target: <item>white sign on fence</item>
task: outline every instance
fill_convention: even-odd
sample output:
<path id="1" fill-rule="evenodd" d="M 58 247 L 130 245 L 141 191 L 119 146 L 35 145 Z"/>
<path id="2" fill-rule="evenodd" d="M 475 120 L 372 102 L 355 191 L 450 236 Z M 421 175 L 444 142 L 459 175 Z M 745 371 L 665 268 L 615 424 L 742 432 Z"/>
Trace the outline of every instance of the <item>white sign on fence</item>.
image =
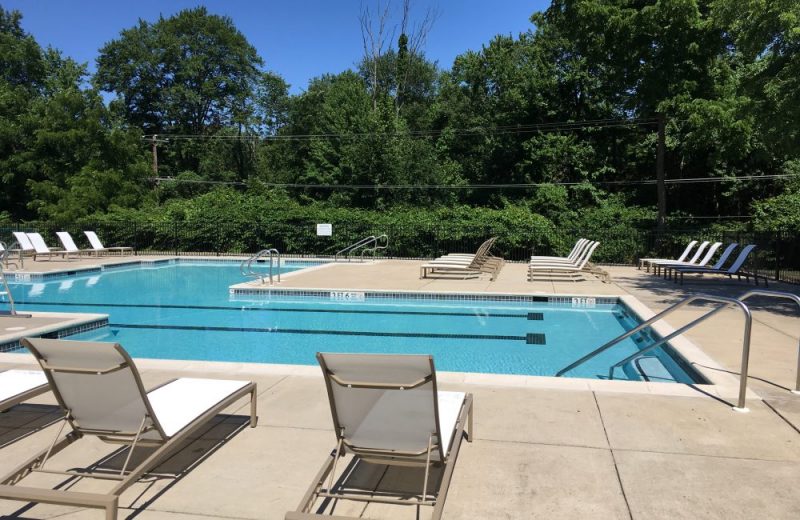
<path id="1" fill-rule="evenodd" d="M 332 224 L 328 223 L 318 223 L 316 226 L 316 232 L 317 236 L 332 236 Z"/>

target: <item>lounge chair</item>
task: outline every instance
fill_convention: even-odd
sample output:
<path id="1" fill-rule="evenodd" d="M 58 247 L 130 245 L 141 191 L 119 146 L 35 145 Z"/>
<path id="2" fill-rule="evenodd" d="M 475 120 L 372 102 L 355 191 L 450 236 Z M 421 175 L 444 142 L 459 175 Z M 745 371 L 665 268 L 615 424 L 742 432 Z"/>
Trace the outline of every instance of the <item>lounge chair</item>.
<path id="1" fill-rule="evenodd" d="M 133 253 L 133 248 L 126 246 L 119 246 L 105 247 L 100 240 L 94 231 L 83 231 L 89 241 L 92 248 L 96 253 L 117 252 L 122 255 L 127 252 Z"/>
<path id="2" fill-rule="evenodd" d="M 455 254 L 452 257 L 448 255 L 438 258 L 420 266 L 420 278 L 427 278 L 429 274 L 446 275 L 453 275 L 465 278 L 476 278 L 482 273 L 490 273 L 490 280 L 494 280 L 504 264 L 504 260 L 500 257 L 493 256 L 489 252 L 497 238 L 491 238 L 483 243 L 478 249 L 474 255 Z"/>
<path id="3" fill-rule="evenodd" d="M 22 341 L 40 363 L 64 416 L 62 424 L 50 446 L 0 479 L 0 499 L 47 503 L 104 509 L 107 519 L 116 519 L 119 497 L 125 490 L 160 464 L 184 441 L 226 408 L 243 397 L 250 396 L 250 426 L 256 426 L 256 384 L 251 382 L 216 379 L 178 378 L 146 392 L 132 359 L 119 344 L 27 338 Z M 52 456 L 85 436 L 95 437 L 106 442 L 130 446 L 122 471 L 112 473 L 91 467 L 63 470 L 44 468 Z M 107 493 L 83 492 L 19 485 L 28 474 L 36 472 L 83 478 L 94 478 L 117 481 Z M 143 461 L 129 469 L 128 465 L 136 448 L 141 446 L 156 448 L 151 452 L 143 454 Z M 65 426 L 70 432 L 60 437 Z"/>
<path id="4" fill-rule="evenodd" d="M 643 258 L 639 259 L 638 269 L 645 267 L 648 273 L 650 269 L 650 265 L 652 262 L 665 261 L 684 262 L 693 248 L 699 241 L 693 240 L 689 242 L 689 243 L 682 253 L 678 258 L 674 260 L 659 258 Z"/>
<path id="5" fill-rule="evenodd" d="M 672 269 L 682 266 L 705 268 L 713 256 L 723 243 L 720 242 L 715 242 L 710 246 L 701 260 L 696 263 L 680 262 L 657 263 L 656 265 L 657 271 L 661 270 L 664 278 L 666 279 Z"/>
<path id="6" fill-rule="evenodd" d="M 680 265 L 696 265 L 706 248 L 710 243 L 710 241 L 703 241 L 698 247 L 691 259 L 687 261 L 683 261 Z M 660 266 L 664 264 L 674 264 L 678 262 L 671 260 L 653 260 L 649 262 L 651 267 L 654 268 L 654 274 L 659 275 L 660 273 Z"/>
<path id="7" fill-rule="evenodd" d="M 25 254 L 33 256 L 35 255 L 35 250 L 33 245 L 25 232 L 12 232 L 17 246 L 16 250 L 13 248 L 14 244 L 10 244 L 11 250 L 19 253 L 20 267 L 23 265 L 23 258 Z"/>
<path id="8" fill-rule="evenodd" d="M 47 378 L 41 370 L 25 370 L 13 369 L 0 372 L 0 413 L 20 403 L 28 400 L 49 390 Z"/>
<path id="9" fill-rule="evenodd" d="M 584 250 L 581 257 L 575 263 L 561 263 L 557 262 L 549 263 L 530 263 L 528 266 L 528 281 L 533 281 L 539 275 L 543 275 L 548 279 L 564 277 L 573 281 L 580 279 L 585 279 L 585 274 L 590 273 L 598 275 L 605 281 L 607 280 L 607 273 L 599 269 L 589 266 L 589 261 L 595 249 L 599 246 L 599 242 L 592 242 L 590 246 Z"/>
<path id="10" fill-rule="evenodd" d="M 34 261 L 38 257 L 46 254 L 49 261 L 54 254 L 61 254 L 62 258 L 66 253 L 59 248 L 50 248 L 45 242 L 41 235 L 37 231 L 32 233 L 26 233 L 27 236 L 34 249 Z"/>
<path id="11" fill-rule="evenodd" d="M 69 232 L 62 231 L 60 232 L 55 232 L 60 241 L 68 259 L 69 254 L 76 254 L 79 256 L 85 253 L 88 255 L 93 252 L 97 252 L 93 249 L 81 249 L 77 247 Z"/>
<path id="12" fill-rule="evenodd" d="M 316 476 L 296 511 L 287 513 L 286 520 L 323 518 L 319 509 L 343 499 L 348 500 L 433 507 L 433 520 L 441 517 L 453 471 L 463 438 L 472 441 L 472 394 L 438 391 L 433 357 L 426 355 L 355 354 L 317 353 L 317 357 L 323 372 L 328 393 L 337 445 Z M 417 490 L 395 494 L 388 491 L 377 493 L 359 493 L 347 478 L 354 474 L 346 469 L 341 477 L 335 474 L 339 459 L 348 454 L 354 455 L 347 468 L 356 468 L 370 465 L 409 466 L 425 469 Z M 441 469 L 441 478 L 431 472 Z"/>
<path id="13" fill-rule="evenodd" d="M 530 256 L 530 262 L 541 261 L 560 260 L 574 262 L 580 254 L 586 244 L 590 242 L 590 239 L 580 238 L 575 244 L 570 252 L 566 257 L 552 256 Z"/>
<path id="14" fill-rule="evenodd" d="M 532 256 L 529 261 L 529 265 L 550 264 L 564 265 L 562 264 L 573 265 L 578 264 L 588 250 L 596 241 L 586 239 L 575 251 L 573 255 L 572 253 L 567 257 L 556 257 L 536 256 Z"/>
<path id="15" fill-rule="evenodd" d="M 497 239 L 497 237 L 491 237 L 482 243 L 477 249 L 475 253 L 450 253 L 437 258 L 441 259 L 452 258 L 454 259 L 458 258 L 462 258 L 471 259 L 479 255 L 483 252 L 489 250 Z"/>
<path id="16" fill-rule="evenodd" d="M 769 285 L 767 277 L 747 272 L 742 270 L 745 262 L 756 245 L 751 244 L 744 247 L 728 269 L 717 268 L 711 268 L 677 267 L 676 270 L 676 282 L 678 278 L 682 285 L 684 281 L 684 274 L 715 274 L 728 276 L 730 278 L 735 275 L 740 279 L 744 276 L 748 282 L 751 275 L 758 286 L 758 280 L 759 276 L 764 279 L 765 285 Z"/>
<path id="17" fill-rule="evenodd" d="M 715 264 L 711 267 L 707 266 L 707 262 L 701 262 L 698 264 L 698 268 L 711 269 L 720 269 L 730 256 L 734 250 L 738 247 L 738 243 L 730 243 L 722 253 Z M 670 264 L 663 266 L 664 270 L 664 278 L 671 278 L 678 268 L 682 267 L 682 264 Z M 693 266 L 683 266 L 686 267 L 693 268 Z M 708 253 L 707 257 L 711 255 Z"/>

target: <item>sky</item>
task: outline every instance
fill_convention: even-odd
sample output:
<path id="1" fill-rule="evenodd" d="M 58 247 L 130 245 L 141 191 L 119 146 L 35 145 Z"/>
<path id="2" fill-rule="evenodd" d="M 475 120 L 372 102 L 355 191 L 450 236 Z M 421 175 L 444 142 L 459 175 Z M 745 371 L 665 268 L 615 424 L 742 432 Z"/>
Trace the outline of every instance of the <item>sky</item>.
<path id="1" fill-rule="evenodd" d="M 153 22 L 161 15 L 167 17 L 181 10 L 203 5 L 213 14 L 229 16 L 264 60 L 266 69 L 276 72 L 291 84 L 291 93 L 303 92 L 311 79 L 324 73 L 337 73 L 353 67 L 363 52 L 359 16 L 362 4 L 375 11 L 378 4 L 385 6 L 388 0 L 182 0 L 0 0 L 0 5 L 7 10 L 19 10 L 23 15 L 22 26 L 44 47 L 50 45 L 79 62 L 88 64 L 90 72 L 94 71 L 98 49 L 107 42 L 118 37 L 121 30 L 134 26 L 139 18 Z M 455 57 L 469 50 L 478 50 L 498 34 L 515 35 L 533 28 L 529 20 L 531 14 L 548 6 L 550 0 L 411 0 L 411 18 L 421 20 L 429 7 L 438 11 L 438 16 L 428 37 L 425 54 L 442 68 L 450 68 Z M 393 0 L 392 7 L 397 12 L 403 0 Z"/>

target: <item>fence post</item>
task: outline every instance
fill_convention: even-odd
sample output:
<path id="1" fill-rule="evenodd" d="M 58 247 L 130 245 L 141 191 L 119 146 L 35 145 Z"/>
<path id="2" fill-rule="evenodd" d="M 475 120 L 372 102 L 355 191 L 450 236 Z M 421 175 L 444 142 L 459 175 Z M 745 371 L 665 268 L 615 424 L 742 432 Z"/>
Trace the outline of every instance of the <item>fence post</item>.
<path id="1" fill-rule="evenodd" d="M 781 232 L 775 232 L 774 250 L 775 264 L 775 282 L 780 281 L 780 267 L 781 263 L 780 258 L 780 252 Z"/>
<path id="2" fill-rule="evenodd" d="M 173 221 L 173 247 L 175 256 L 178 256 L 178 223 L 177 221 Z"/>

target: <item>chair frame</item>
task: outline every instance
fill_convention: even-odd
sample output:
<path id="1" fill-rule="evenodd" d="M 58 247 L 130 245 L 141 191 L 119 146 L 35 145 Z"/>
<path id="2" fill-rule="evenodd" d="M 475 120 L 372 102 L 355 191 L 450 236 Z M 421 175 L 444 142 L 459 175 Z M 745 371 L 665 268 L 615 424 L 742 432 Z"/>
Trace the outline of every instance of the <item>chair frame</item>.
<path id="1" fill-rule="evenodd" d="M 409 390 L 428 383 L 432 384 L 433 396 L 437 395 L 436 375 L 432 356 L 430 356 L 431 375 L 417 381 L 404 384 L 380 383 L 342 380 L 329 370 L 322 356 L 318 352 L 317 357 L 324 373 L 329 402 L 332 412 L 337 440 L 337 445 L 322 465 L 298 506 L 297 510 L 286 514 L 285 520 L 309 520 L 323 517 L 310 511 L 318 498 L 348 500 L 410 506 L 433 506 L 432 520 L 439 520 L 442 514 L 462 440 L 472 441 L 474 435 L 473 424 L 473 395 L 465 393 L 448 453 L 444 453 L 441 443 L 442 436 L 438 411 L 438 399 L 434 400 L 436 431 L 429 436 L 427 451 L 415 452 L 361 448 L 351 445 L 345 440 L 338 422 L 332 388 L 333 384 L 355 388 L 364 388 L 398 390 Z M 422 492 L 416 499 L 411 499 L 406 495 L 391 498 L 387 496 L 371 496 L 333 491 L 337 460 L 349 452 L 362 461 L 388 465 L 425 467 Z M 428 492 L 430 468 L 443 465 L 444 469 L 437 493 L 432 494 Z M 430 459 L 434 451 L 439 452 L 439 461 Z M 325 518 L 343 519 L 349 517 L 325 516 Z M 440 441 L 433 441 L 434 435 Z"/>
<path id="2" fill-rule="evenodd" d="M 33 354 L 42 366 L 56 400 L 64 412 L 62 423 L 49 447 L 41 451 L 0 479 L 0 498 L 11 500 L 85 507 L 105 510 L 105 519 L 110 520 L 116 519 L 119 505 L 119 497 L 129 487 L 145 476 L 186 439 L 223 410 L 243 397 L 250 395 L 250 427 L 257 426 L 257 383 L 250 382 L 205 411 L 172 436 L 166 435 L 153 410 L 137 369 L 129 355 L 118 343 L 112 346 L 125 361 L 119 364 L 101 369 L 85 369 L 70 367 L 51 366 L 26 337 L 21 341 Z M 138 430 L 128 432 L 83 428 L 74 421 L 52 376 L 52 372 L 66 372 L 101 375 L 125 369 L 130 370 L 143 401 L 146 411 Z M 120 474 L 92 473 L 91 469 L 77 470 L 52 470 L 43 468 L 50 458 L 85 436 L 94 436 L 105 442 L 131 446 Z M 34 472 L 85 478 L 92 478 L 118 481 L 108 493 L 89 493 L 38 488 L 16 485 L 25 477 Z M 132 470 L 127 470 L 133 451 L 138 446 L 157 446 L 156 450 Z M 159 435 L 159 439 L 141 439 L 142 434 L 155 430 Z M 68 424 L 72 430 L 59 440 L 63 431 Z M 151 391 L 175 381 L 174 379 L 154 387 Z"/>

